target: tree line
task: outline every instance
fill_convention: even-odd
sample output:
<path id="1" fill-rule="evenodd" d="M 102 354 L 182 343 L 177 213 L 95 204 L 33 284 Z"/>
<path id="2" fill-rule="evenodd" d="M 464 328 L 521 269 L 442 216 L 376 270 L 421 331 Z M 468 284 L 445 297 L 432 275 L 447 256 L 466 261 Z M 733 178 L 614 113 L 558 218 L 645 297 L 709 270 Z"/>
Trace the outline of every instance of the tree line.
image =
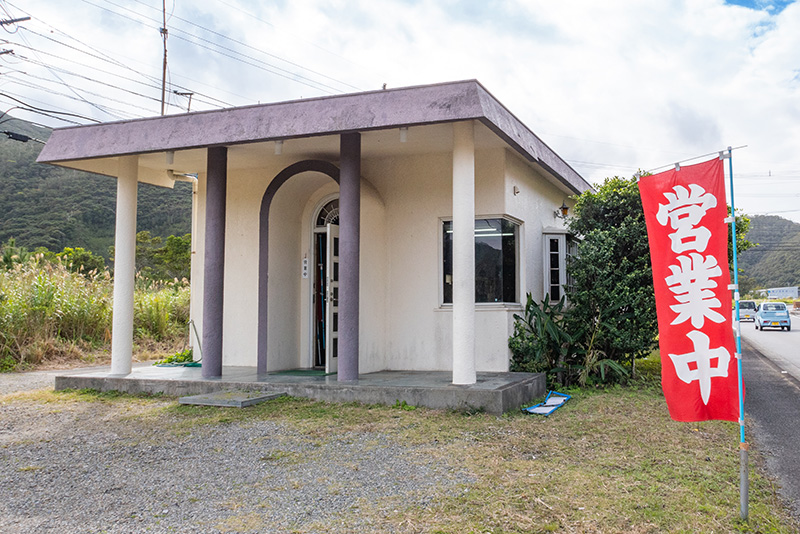
<path id="1" fill-rule="evenodd" d="M 23 143 L 3 137 L 0 142 L 0 243 L 7 243 L 12 237 L 17 245 L 33 250 L 43 247 L 50 251 L 62 251 L 66 248 L 80 248 L 103 257 L 107 262 L 111 257 L 114 238 L 116 199 L 116 180 L 112 178 L 55 166 L 35 163 L 43 145 L 32 141 Z M 191 212 L 192 200 L 191 183 L 177 182 L 173 190 L 146 184 L 138 184 L 137 226 L 139 231 L 147 232 L 152 239 L 159 238 L 166 243 L 170 236 L 184 236 L 191 231 Z M 49 138 L 50 130 L 16 119 L 3 122 L 3 128 L 43 140 Z"/>

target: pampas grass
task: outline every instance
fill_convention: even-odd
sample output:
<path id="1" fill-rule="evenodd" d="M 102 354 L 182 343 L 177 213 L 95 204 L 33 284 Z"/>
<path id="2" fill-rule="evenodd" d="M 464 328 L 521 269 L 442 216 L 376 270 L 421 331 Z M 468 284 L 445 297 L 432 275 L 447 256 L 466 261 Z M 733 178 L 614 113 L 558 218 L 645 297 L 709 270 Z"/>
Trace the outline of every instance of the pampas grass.
<path id="1" fill-rule="evenodd" d="M 6 270 L 0 270 L 0 371 L 18 370 L 31 367 L 51 359 L 66 360 L 81 359 L 93 350 L 100 350 L 110 343 L 113 295 L 113 279 L 108 271 L 93 271 L 83 274 L 72 272 L 59 261 L 46 261 L 38 254 Z M 185 280 L 165 283 L 136 284 L 134 316 L 136 342 L 163 341 L 176 341 L 185 336 L 185 327 L 189 318 L 189 283 Z"/>

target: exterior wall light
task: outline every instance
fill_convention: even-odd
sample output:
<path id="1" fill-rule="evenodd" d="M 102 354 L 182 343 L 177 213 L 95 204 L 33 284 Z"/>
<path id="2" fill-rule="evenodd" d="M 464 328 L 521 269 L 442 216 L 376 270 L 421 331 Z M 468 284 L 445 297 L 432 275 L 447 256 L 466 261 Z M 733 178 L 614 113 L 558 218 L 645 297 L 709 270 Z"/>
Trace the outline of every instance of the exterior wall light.
<path id="1" fill-rule="evenodd" d="M 554 211 L 554 218 L 557 218 L 566 219 L 568 215 L 569 208 L 563 200 L 562 203 L 561 207 Z"/>

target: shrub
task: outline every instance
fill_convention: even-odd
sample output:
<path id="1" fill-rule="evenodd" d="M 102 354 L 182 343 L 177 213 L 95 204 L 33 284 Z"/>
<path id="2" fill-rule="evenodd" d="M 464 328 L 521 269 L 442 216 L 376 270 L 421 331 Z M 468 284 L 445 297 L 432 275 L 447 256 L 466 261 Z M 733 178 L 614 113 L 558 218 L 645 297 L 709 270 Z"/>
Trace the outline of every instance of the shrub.
<path id="1" fill-rule="evenodd" d="M 572 232 L 583 237 L 576 257 L 566 266 L 574 281 L 574 289 L 567 295 L 573 307 L 573 325 L 596 325 L 602 316 L 603 325 L 595 334 L 593 346 L 613 361 L 630 364 L 635 356 L 647 354 L 655 347 L 657 336 L 657 322 L 647 232 L 638 187 L 636 180 L 615 177 L 607 179 L 596 191 L 588 191 L 579 196 L 575 209 L 575 217 L 570 220 L 569 227 Z"/>
<path id="2" fill-rule="evenodd" d="M 509 340 L 509 347 L 512 352 L 511 370 L 525 372 L 549 372 L 557 367 L 565 364 L 569 352 L 573 346 L 574 339 L 567 331 L 564 314 L 565 302 L 564 298 L 556 305 L 549 305 L 549 296 L 546 296 L 541 305 L 537 304 L 529 293 L 523 317 L 515 313 L 514 335 Z"/>
<path id="3" fill-rule="evenodd" d="M 627 369 L 607 356 L 596 344 L 600 332 L 607 327 L 599 315 L 587 325 L 577 323 L 575 308 L 567 306 L 564 296 L 556 305 L 549 304 L 549 295 L 538 305 L 528 293 L 524 316 L 515 314 L 514 333 L 509 340 L 509 347 L 512 353 L 511 371 L 528 372 L 543 372 L 548 374 L 548 380 L 566 386 L 576 383 L 582 386 L 599 382 L 608 382 L 624 378 L 629 374 Z"/>
<path id="4" fill-rule="evenodd" d="M 190 363 L 194 362 L 193 355 L 193 349 L 189 348 L 182 351 L 169 356 L 161 360 L 154 362 L 153 365 L 175 364 L 182 363 Z"/>

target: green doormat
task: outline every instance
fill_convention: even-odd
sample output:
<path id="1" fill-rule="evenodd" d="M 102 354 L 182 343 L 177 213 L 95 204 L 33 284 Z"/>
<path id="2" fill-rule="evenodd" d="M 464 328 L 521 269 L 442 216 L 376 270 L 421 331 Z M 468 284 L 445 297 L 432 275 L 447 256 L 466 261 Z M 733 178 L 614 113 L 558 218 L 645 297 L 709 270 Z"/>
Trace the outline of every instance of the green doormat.
<path id="1" fill-rule="evenodd" d="M 291 369 L 289 370 L 276 371 L 268 374 L 278 375 L 301 376 L 326 376 L 338 374 L 334 372 L 332 373 L 327 373 L 322 369 Z"/>

